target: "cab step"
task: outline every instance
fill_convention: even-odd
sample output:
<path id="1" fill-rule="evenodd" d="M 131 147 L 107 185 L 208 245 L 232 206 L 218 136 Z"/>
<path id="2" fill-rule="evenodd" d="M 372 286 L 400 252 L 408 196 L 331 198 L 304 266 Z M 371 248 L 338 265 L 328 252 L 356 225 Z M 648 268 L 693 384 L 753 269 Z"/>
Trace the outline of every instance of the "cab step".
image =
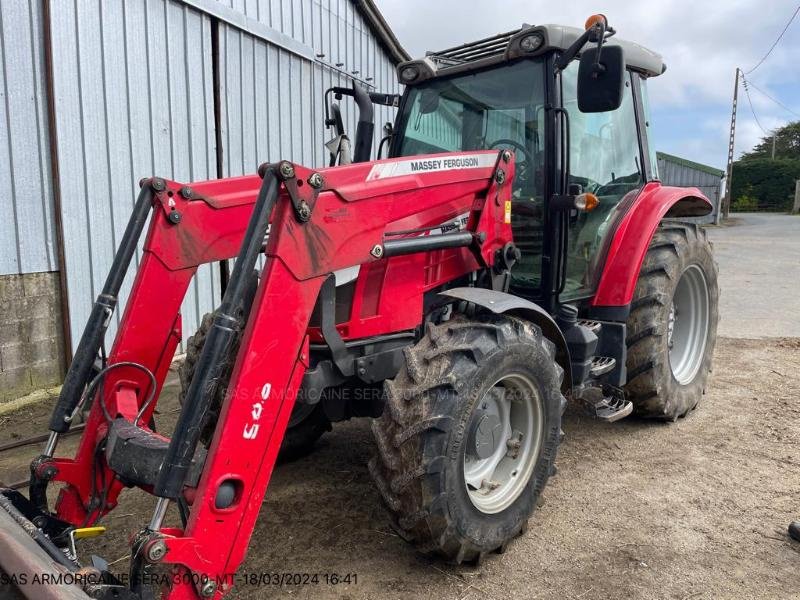
<path id="1" fill-rule="evenodd" d="M 595 417 L 601 421 L 610 422 L 615 422 L 629 416 L 633 410 L 633 404 L 628 400 L 623 397 L 618 397 L 610 396 L 605 398 L 594 404 L 593 408 Z"/>
<path id="2" fill-rule="evenodd" d="M 592 320 L 582 319 L 578 321 L 578 325 L 586 328 L 599 337 L 600 332 L 602 328 L 602 324 L 598 321 Z"/>
<path id="3" fill-rule="evenodd" d="M 599 387 L 592 387 L 584 389 L 579 398 L 580 402 L 583 406 L 586 413 L 592 417 L 605 422 L 614 422 L 622 419 L 630 415 L 633 410 L 633 406 L 631 402 L 624 397 L 624 393 L 621 390 L 614 388 L 604 390 Z"/>
<path id="4" fill-rule="evenodd" d="M 594 356 L 590 369 L 590 373 L 592 377 L 597 378 L 613 370 L 616 366 L 616 359 L 612 357 Z"/>

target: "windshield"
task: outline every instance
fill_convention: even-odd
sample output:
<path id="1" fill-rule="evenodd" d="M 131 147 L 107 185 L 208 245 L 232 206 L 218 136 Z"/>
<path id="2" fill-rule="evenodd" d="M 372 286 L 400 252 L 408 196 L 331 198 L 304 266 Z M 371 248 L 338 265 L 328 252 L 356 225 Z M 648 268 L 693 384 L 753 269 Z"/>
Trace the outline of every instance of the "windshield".
<path id="1" fill-rule="evenodd" d="M 515 283 L 539 287 L 541 268 L 544 192 L 544 66 L 541 59 L 528 59 L 503 66 L 442 79 L 436 79 L 410 89 L 399 122 L 401 126 L 395 146 L 395 156 L 410 156 L 433 153 L 506 148 L 515 151 L 516 173 L 512 190 L 512 224 L 515 242 L 524 255 L 514 271 Z"/>

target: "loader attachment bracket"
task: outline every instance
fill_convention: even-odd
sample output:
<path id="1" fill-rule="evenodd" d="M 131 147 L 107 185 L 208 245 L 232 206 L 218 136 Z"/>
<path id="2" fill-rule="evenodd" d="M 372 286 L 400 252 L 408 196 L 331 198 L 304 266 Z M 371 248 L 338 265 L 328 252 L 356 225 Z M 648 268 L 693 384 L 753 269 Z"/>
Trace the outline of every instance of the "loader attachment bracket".
<path id="1" fill-rule="evenodd" d="M 302 223 L 309 221 L 319 193 L 325 185 L 324 179 L 320 173 L 292 163 L 288 161 L 281 161 L 276 166 L 266 163 L 259 168 L 259 174 L 263 175 L 263 170 L 272 167 L 289 195 L 294 211 L 295 217 Z"/>

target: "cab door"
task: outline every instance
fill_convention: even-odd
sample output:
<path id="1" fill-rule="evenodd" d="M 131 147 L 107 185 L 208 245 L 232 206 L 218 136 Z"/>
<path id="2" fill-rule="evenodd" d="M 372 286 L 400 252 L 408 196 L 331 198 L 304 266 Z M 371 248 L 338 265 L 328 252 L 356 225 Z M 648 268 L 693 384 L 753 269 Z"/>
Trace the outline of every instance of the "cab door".
<path id="1" fill-rule="evenodd" d="M 619 108 L 613 111 L 597 113 L 583 113 L 578 109 L 577 94 L 578 61 L 574 61 L 561 75 L 562 106 L 568 114 L 569 126 L 569 185 L 580 185 L 583 192 L 591 192 L 599 198 L 599 205 L 590 212 L 572 211 L 568 218 L 568 231 L 565 269 L 559 297 L 561 301 L 569 301 L 592 296 L 596 288 L 607 244 L 612 236 L 616 219 L 636 197 L 647 179 L 639 136 L 633 86 L 639 82 L 629 72 L 626 76 L 623 100 Z"/>

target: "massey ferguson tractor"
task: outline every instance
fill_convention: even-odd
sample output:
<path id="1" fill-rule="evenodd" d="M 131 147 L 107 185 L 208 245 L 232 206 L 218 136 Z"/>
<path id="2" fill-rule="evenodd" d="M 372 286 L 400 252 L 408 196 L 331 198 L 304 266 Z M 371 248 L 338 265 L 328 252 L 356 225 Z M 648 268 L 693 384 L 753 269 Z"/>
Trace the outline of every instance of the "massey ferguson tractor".
<path id="1" fill-rule="evenodd" d="M 608 423 L 630 415 L 673 421 L 695 409 L 705 390 L 716 338 L 718 287 L 711 247 L 702 228 L 678 219 L 710 213 L 711 203 L 697 190 L 662 186 L 650 138 L 646 81 L 666 70 L 660 56 L 633 43 L 617 41 L 604 16 L 590 17 L 584 30 L 554 25 L 530 26 L 398 65 L 403 97 L 346 87 L 329 90 L 326 122 L 335 131 L 329 168 L 313 169 L 287 161 L 265 162 L 256 175 L 185 184 L 154 177 L 145 179 L 102 292 L 94 305 L 50 420 L 47 445 L 31 464 L 29 493 L 0 489 L 0 563 L 6 575 L 29 574 L 14 581 L 29 598 L 221 598 L 234 586 L 277 458 L 307 452 L 334 421 L 370 416 L 377 450 L 368 467 L 395 529 L 419 551 L 455 563 L 480 560 L 523 533 L 554 467 L 567 402 Z M 163 431 L 154 415 L 165 378 L 182 337 L 180 306 L 199 265 L 236 259 L 221 304 L 188 341 L 179 419 L 173 431 Z M 79 563 L 81 539 L 93 534 L 127 487 L 153 495 L 153 516 L 131 535 L 129 576 L 113 575 L 101 559 Z M 104 337 L 135 248 L 146 227 L 142 259 L 112 347 L 105 352 Z M 374 103 L 400 107 L 381 147 L 389 158 L 371 160 Z M 58 442 L 83 410 L 88 413 L 76 455 L 57 455 Z M 359 105 L 359 123 L 352 145 L 343 130 L 339 103 L 347 95 Z M 31 573 L 46 574 L 74 585 L 36 585 Z"/>

